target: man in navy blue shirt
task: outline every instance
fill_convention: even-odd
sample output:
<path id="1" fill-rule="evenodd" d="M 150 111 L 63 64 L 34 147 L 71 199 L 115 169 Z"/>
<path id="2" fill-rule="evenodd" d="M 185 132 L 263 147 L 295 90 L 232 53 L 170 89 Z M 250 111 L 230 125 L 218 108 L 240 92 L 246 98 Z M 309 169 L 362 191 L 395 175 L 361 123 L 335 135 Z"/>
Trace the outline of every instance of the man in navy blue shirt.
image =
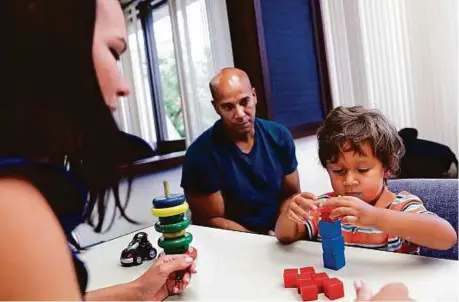
<path id="1" fill-rule="evenodd" d="M 248 77 L 244 71 L 234 68 L 224 68 L 210 82 L 214 108 L 221 119 L 194 141 L 187 151 L 183 168 L 181 185 L 184 189 L 192 214 L 193 223 L 218 228 L 267 234 L 272 234 L 279 214 L 286 209 L 290 197 L 300 192 L 294 141 L 289 131 L 282 125 L 255 117 L 257 97 Z"/>

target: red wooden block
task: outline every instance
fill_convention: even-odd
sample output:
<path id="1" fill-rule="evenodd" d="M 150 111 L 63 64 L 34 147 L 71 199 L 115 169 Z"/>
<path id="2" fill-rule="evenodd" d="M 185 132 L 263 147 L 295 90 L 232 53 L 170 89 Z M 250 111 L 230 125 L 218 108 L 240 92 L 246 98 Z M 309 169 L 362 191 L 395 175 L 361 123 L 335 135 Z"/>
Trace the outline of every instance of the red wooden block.
<path id="1" fill-rule="evenodd" d="M 324 221 L 332 222 L 335 220 L 330 219 L 330 213 L 335 209 L 332 207 L 321 207 L 320 210 L 321 220 Z"/>
<path id="2" fill-rule="evenodd" d="M 308 301 L 317 300 L 319 291 L 318 290 L 317 283 L 313 280 L 307 280 L 309 281 L 305 281 L 305 282 L 300 289 L 301 296 L 303 300 L 304 301 Z"/>
<path id="3" fill-rule="evenodd" d="M 284 269 L 284 275 L 289 274 L 298 274 L 298 269 L 296 268 L 291 268 L 289 269 Z"/>
<path id="4" fill-rule="evenodd" d="M 323 293 L 323 283 L 324 281 L 329 279 L 329 278 L 327 274 L 328 273 L 322 272 L 321 273 L 317 273 L 313 275 L 312 274 L 312 279 L 318 282 L 317 283 L 319 293 Z"/>
<path id="5" fill-rule="evenodd" d="M 297 283 L 298 269 L 294 268 L 296 269 L 285 269 L 283 274 L 284 282 L 284 287 L 287 288 L 293 288 L 297 287 Z"/>
<path id="6" fill-rule="evenodd" d="M 307 273 L 315 274 L 315 270 L 314 267 L 310 266 L 306 267 L 303 267 L 299 269 L 300 273 L 300 274 Z"/>
<path id="7" fill-rule="evenodd" d="M 300 294 L 300 290 L 302 285 L 304 284 L 308 284 L 309 283 L 307 282 L 312 280 L 312 274 L 308 272 L 304 273 L 300 273 L 297 277 L 297 280 L 298 294 Z M 316 282 L 315 280 L 314 282 Z"/>
<path id="8" fill-rule="evenodd" d="M 343 284 L 339 279 L 335 278 L 332 278 L 327 280 L 323 281 L 324 292 L 327 297 L 331 300 L 333 300 L 344 297 L 344 289 Z"/>

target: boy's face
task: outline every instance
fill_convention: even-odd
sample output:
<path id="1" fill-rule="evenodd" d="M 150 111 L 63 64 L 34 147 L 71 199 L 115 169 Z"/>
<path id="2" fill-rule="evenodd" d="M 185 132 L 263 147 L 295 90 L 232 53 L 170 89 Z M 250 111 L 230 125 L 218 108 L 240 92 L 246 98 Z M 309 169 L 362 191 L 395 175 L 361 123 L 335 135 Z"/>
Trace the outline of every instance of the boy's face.
<path id="1" fill-rule="evenodd" d="M 375 157 L 369 144 L 362 144 L 363 155 L 350 149 L 346 143 L 343 147 L 344 152 L 341 154 L 336 163 L 327 162 L 327 168 L 335 194 L 339 195 L 356 197 L 366 202 L 372 202 L 378 195 L 381 191 L 384 185 L 384 177 L 386 173 L 381 161 Z"/>

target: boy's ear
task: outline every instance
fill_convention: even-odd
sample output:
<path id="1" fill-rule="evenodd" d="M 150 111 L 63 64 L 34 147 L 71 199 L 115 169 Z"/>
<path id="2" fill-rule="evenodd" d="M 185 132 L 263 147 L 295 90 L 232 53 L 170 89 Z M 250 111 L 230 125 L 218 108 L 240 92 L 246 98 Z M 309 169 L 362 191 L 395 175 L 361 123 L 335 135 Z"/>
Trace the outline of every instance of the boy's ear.
<path id="1" fill-rule="evenodd" d="M 391 170 L 385 169 L 384 174 L 384 178 L 387 179 L 391 177 L 392 173 L 389 171 Z"/>

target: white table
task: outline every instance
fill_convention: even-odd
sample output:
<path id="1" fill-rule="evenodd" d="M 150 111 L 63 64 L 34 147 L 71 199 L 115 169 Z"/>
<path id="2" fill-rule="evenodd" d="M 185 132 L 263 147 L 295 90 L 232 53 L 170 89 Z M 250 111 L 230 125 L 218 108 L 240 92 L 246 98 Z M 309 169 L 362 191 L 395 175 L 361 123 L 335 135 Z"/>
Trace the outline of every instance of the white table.
<path id="1" fill-rule="evenodd" d="M 190 226 L 189 230 L 194 236 L 193 246 L 198 249 L 197 272 L 183 295 L 169 298 L 175 300 L 301 300 L 295 289 L 283 289 L 283 269 L 307 266 L 313 266 L 318 271 L 325 271 L 332 277 L 337 277 L 344 282 L 345 292 L 344 300 L 354 300 L 353 280 L 364 279 L 374 291 L 387 283 L 400 281 L 407 285 L 413 298 L 417 300 L 458 300 L 457 287 L 458 261 L 443 260 L 410 255 L 399 254 L 356 248 L 346 247 L 346 266 L 337 272 L 323 268 L 321 243 L 300 241 L 288 246 L 279 245 L 275 237 L 259 235 L 194 226 Z M 81 255 L 81 259 L 86 262 L 89 273 L 89 290 L 130 281 L 138 277 L 151 265 L 151 261 L 145 261 L 141 266 L 124 268 L 119 263 L 120 253 L 132 239 L 133 233 L 94 247 Z M 145 229 L 152 243 L 157 246 L 156 241 L 160 235 L 151 227 Z M 328 300 L 322 293 L 318 300 Z"/>

